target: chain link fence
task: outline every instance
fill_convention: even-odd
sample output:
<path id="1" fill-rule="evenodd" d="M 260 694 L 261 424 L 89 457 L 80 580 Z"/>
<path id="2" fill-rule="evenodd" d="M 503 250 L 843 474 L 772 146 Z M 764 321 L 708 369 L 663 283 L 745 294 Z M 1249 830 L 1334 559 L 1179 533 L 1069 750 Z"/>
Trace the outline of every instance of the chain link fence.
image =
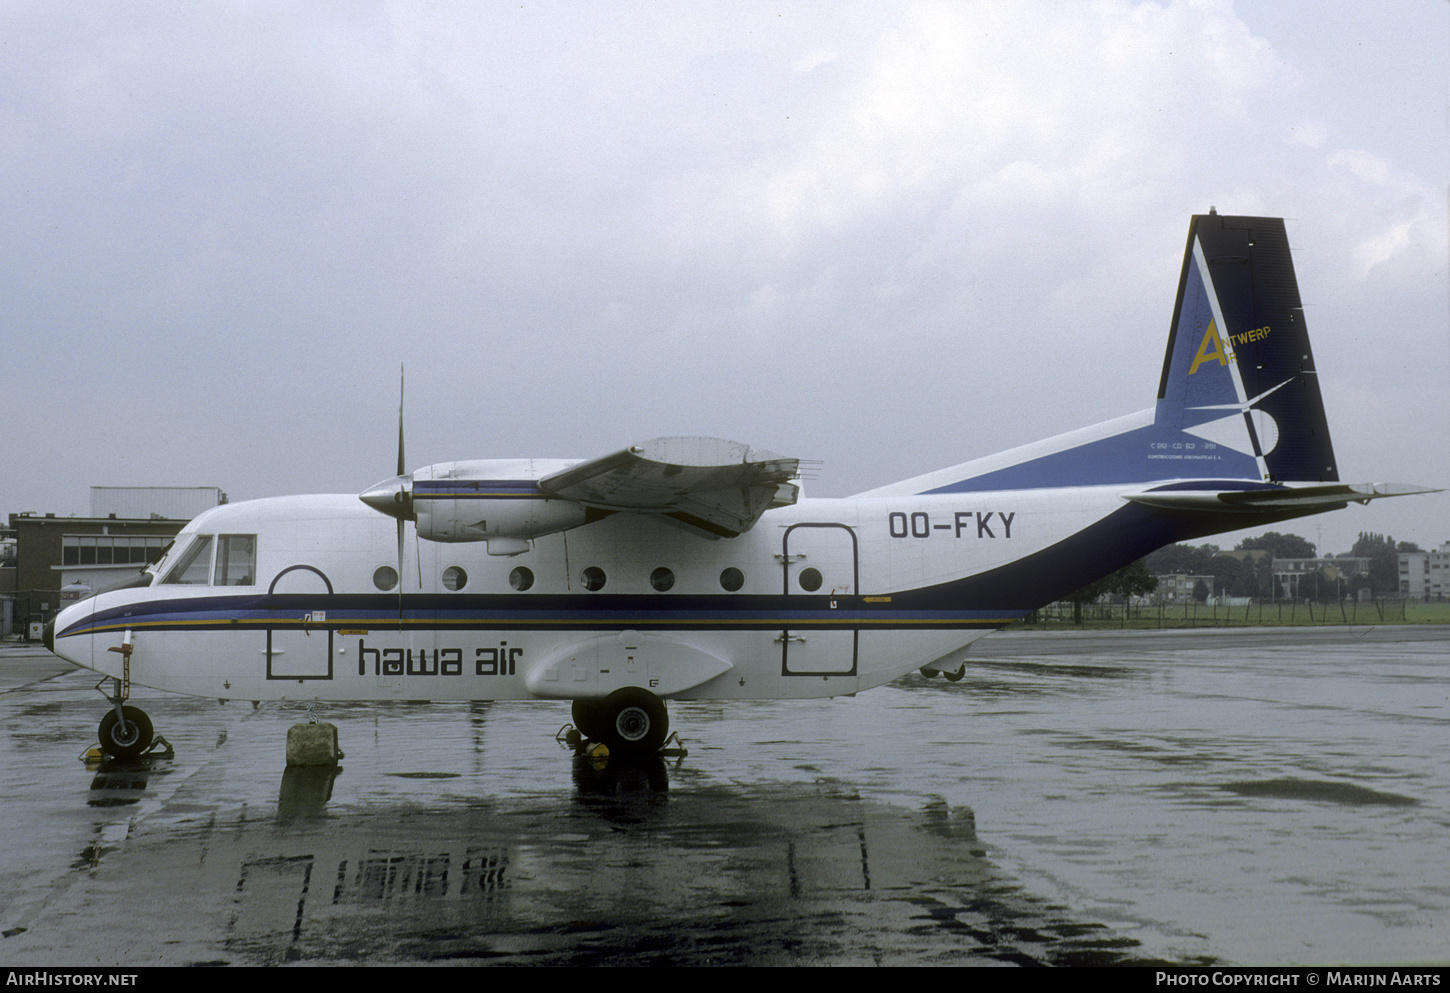
<path id="1" fill-rule="evenodd" d="M 1321 603 L 1305 600 L 1251 601 L 1245 604 L 1198 603 L 1124 604 L 1056 602 L 1029 615 L 1017 626 L 1033 629 L 1097 628 L 1150 629 L 1242 626 L 1315 625 L 1354 625 L 1400 623 L 1450 623 L 1450 601 L 1423 602 L 1404 599 L 1377 598 L 1363 601 L 1350 599 Z"/>

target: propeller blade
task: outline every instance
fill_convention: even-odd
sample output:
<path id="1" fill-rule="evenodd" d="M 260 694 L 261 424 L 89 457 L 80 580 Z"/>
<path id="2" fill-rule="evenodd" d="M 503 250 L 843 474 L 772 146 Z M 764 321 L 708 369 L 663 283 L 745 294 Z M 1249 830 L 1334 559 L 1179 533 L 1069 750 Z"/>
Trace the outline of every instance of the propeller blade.
<path id="1" fill-rule="evenodd" d="M 398 601 L 398 617 L 400 632 L 403 626 L 403 586 L 402 582 L 405 533 L 405 514 L 400 512 L 397 517 L 397 569 L 399 596 Z M 404 365 L 400 363 L 400 391 L 397 476 L 400 480 L 406 473 L 404 450 L 404 402 L 405 370 Z M 406 508 L 400 499 L 397 505 L 401 512 Z M 404 491 L 400 481 L 398 496 L 402 495 Z"/>
<path id="2" fill-rule="evenodd" d="M 402 629 L 404 609 L 403 564 L 405 544 L 405 521 L 417 520 L 413 505 L 413 479 L 406 471 L 404 447 L 404 370 L 400 365 L 400 388 L 397 475 L 372 486 L 359 495 L 362 502 L 382 513 L 394 517 L 397 523 L 398 628 Z M 418 589 L 422 587 L 420 559 Z"/>
<path id="3" fill-rule="evenodd" d="M 400 394 L 399 419 L 397 474 L 401 477 L 407 473 L 404 455 L 404 428 L 403 424 L 404 416 L 404 369 L 400 364 Z"/>

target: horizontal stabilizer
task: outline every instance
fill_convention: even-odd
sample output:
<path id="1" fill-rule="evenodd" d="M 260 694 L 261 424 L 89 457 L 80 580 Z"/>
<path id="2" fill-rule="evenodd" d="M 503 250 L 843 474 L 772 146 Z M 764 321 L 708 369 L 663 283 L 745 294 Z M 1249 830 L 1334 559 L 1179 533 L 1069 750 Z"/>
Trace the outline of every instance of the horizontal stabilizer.
<path id="1" fill-rule="evenodd" d="M 1350 502 L 1368 503 L 1371 499 L 1436 492 L 1440 490 L 1415 485 L 1386 483 L 1336 484 L 1295 487 L 1266 486 L 1261 488 L 1205 489 L 1198 483 L 1191 489 L 1168 487 L 1123 496 L 1129 502 L 1161 509 L 1198 512 L 1213 511 L 1240 513 L 1278 513 L 1289 511 L 1308 513 L 1339 508 Z"/>
<path id="2" fill-rule="evenodd" d="M 600 510 L 648 513 L 710 537 L 734 537 L 750 529 L 768 508 L 794 504 L 798 490 L 790 481 L 798 476 L 799 461 L 722 439 L 701 437 L 664 437 L 575 465 L 537 481 L 542 492 Z"/>

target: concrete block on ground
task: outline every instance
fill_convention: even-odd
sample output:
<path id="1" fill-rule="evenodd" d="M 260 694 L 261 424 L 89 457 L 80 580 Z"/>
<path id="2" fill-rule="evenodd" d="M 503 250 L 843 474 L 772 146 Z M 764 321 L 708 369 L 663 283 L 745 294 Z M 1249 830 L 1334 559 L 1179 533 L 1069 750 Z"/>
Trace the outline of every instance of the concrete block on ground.
<path id="1" fill-rule="evenodd" d="M 287 739 L 287 765 L 292 766 L 332 766 L 337 764 L 342 755 L 338 747 L 337 726 L 326 722 L 296 724 L 289 728 Z"/>

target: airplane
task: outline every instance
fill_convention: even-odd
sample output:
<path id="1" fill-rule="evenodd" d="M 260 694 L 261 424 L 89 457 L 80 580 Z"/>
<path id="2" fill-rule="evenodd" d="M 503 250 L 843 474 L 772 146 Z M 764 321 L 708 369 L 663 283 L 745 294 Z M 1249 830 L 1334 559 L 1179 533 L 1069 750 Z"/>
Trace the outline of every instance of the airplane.
<path id="1" fill-rule="evenodd" d="M 1283 220 L 1217 214 L 1192 217 L 1155 404 L 1138 413 L 836 500 L 802 495 L 799 461 L 723 439 L 664 437 L 589 460 L 522 459 L 447 462 L 405 471 L 400 401 L 398 474 L 358 494 L 271 498 L 218 506 L 186 524 L 164 556 L 128 582 L 63 609 L 45 631 L 53 652 L 102 676 L 97 688 L 110 703 L 98 729 L 102 750 L 122 760 L 145 752 L 155 735 L 149 715 L 126 703 L 132 684 L 227 701 L 570 700 L 577 730 L 621 757 L 657 754 L 668 736 L 667 701 L 818 698 L 857 693 L 915 671 L 960 680 L 971 643 L 1169 543 L 1293 519 L 1424 487 L 1340 483 Z"/>

